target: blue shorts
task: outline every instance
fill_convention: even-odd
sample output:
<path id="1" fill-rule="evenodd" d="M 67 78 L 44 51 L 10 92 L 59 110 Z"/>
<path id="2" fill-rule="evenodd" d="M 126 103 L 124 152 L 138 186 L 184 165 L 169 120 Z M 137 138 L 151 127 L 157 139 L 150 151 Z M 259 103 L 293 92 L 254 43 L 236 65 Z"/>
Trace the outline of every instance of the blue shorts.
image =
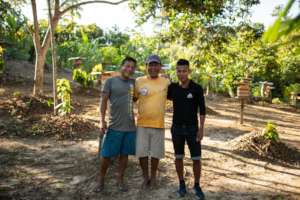
<path id="1" fill-rule="evenodd" d="M 103 141 L 101 151 L 101 156 L 104 157 L 113 157 L 121 155 L 135 155 L 136 137 L 136 132 L 134 131 L 130 132 L 111 130 L 113 129 L 108 129 L 108 130 L 103 139 Z"/>

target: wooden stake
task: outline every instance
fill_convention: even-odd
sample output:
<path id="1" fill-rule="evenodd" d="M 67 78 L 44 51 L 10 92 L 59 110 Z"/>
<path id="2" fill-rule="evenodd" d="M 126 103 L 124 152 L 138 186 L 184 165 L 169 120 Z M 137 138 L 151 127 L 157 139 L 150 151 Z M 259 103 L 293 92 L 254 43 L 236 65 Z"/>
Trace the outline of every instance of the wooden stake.
<path id="1" fill-rule="evenodd" d="M 52 60 L 53 84 L 53 93 L 54 115 L 56 115 L 57 96 L 56 87 L 56 77 L 57 73 L 56 66 L 56 56 L 55 45 L 55 41 L 54 34 L 55 30 L 53 30 L 52 18 L 51 9 L 51 5 L 50 0 L 47 0 L 48 6 L 49 23 L 50 27 L 50 38 L 51 44 Z"/>
<path id="2" fill-rule="evenodd" d="M 243 124 L 244 111 L 245 99 L 243 98 L 241 98 L 241 105 L 240 118 L 240 124 Z"/>

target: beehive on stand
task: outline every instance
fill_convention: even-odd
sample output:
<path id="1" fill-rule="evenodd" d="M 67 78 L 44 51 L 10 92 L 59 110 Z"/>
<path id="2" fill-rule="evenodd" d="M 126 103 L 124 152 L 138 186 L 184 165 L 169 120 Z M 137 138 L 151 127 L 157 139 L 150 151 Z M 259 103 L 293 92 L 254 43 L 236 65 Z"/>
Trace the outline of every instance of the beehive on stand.
<path id="1" fill-rule="evenodd" d="M 249 98 L 250 94 L 250 85 L 249 87 L 250 79 L 248 78 L 243 79 L 240 83 L 237 89 L 237 96 L 240 100 L 241 102 L 240 119 L 240 124 L 243 124 L 244 113 L 245 101 L 245 100 Z"/>
<path id="2" fill-rule="evenodd" d="M 250 95 L 250 89 L 249 82 L 244 80 L 245 81 L 240 82 L 238 87 L 237 90 L 237 94 L 238 98 L 243 99 L 247 99 Z"/>

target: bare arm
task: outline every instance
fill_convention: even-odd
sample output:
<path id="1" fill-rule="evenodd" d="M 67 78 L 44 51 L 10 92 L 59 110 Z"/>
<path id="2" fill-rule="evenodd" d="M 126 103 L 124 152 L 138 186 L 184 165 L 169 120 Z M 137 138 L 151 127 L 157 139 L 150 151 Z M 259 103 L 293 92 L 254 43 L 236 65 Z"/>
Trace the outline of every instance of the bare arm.
<path id="1" fill-rule="evenodd" d="M 205 116 L 206 115 L 201 115 L 200 113 L 200 118 L 199 129 L 198 134 L 197 141 L 201 141 L 203 139 L 204 131 Z"/>
<path id="2" fill-rule="evenodd" d="M 104 92 L 103 92 L 101 96 L 100 114 L 100 125 L 101 129 L 100 132 L 101 134 L 105 134 L 107 128 L 107 124 L 105 120 L 106 113 L 107 107 L 109 96 L 109 94 Z"/>
<path id="3" fill-rule="evenodd" d="M 206 112 L 205 99 L 203 93 L 203 89 L 200 90 L 200 96 L 199 105 L 200 115 L 199 113 L 200 117 L 199 128 L 197 139 L 197 141 L 201 142 L 202 138 L 203 140 L 204 131 L 204 127 Z"/>

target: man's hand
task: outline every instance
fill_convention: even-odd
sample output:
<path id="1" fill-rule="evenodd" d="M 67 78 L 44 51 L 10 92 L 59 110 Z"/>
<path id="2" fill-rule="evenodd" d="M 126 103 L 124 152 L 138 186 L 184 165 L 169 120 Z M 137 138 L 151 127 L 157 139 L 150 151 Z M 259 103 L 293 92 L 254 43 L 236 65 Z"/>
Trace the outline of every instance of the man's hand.
<path id="1" fill-rule="evenodd" d="M 106 121 L 102 121 L 100 129 L 100 135 L 104 135 L 105 134 L 107 129 L 107 125 Z"/>
<path id="2" fill-rule="evenodd" d="M 197 142 L 201 142 L 201 141 L 203 138 L 204 131 L 202 127 L 200 127 L 197 134 Z"/>

